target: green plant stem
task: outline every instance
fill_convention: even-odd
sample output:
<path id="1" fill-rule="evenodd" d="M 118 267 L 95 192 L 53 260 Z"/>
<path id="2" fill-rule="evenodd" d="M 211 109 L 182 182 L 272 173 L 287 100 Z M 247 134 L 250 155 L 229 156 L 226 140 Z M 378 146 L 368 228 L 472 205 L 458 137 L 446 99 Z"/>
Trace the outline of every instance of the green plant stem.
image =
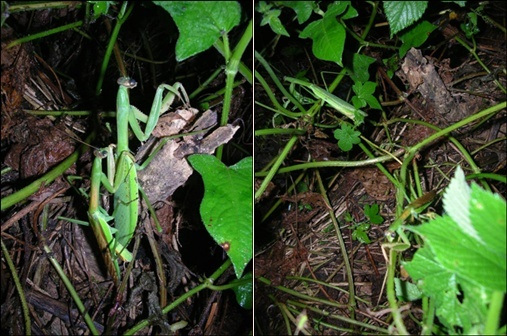
<path id="1" fill-rule="evenodd" d="M 7 45 L 6 49 L 8 49 L 20 44 L 28 42 L 34 40 L 52 35 L 58 33 L 71 29 L 78 27 L 84 24 L 82 20 L 76 22 L 59 27 L 42 32 L 27 36 L 13 41 Z"/>
<path id="2" fill-rule="evenodd" d="M 306 320 L 308 317 L 305 311 L 298 311 L 297 309 L 289 307 L 287 304 L 281 304 L 280 307 L 283 311 L 282 310 L 282 314 L 286 315 L 290 320 L 296 327 L 296 329 L 293 334 L 298 336 L 300 331 L 303 335 L 310 335 L 310 333 L 305 329 L 304 328 L 304 322 L 303 325 L 303 329 L 300 325 L 299 317 L 306 315 Z M 298 318 L 294 317 L 298 315 Z M 289 332 L 290 335 L 293 332 Z"/>
<path id="3" fill-rule="evenodd" d="M 491 298 L 491 301 L 487 315 L 487 319 L 485 325 L 484 331 L 484 335 L 493 335 L 498 334 L 498 329 L 500 321 L 502 314 L 502 307 L 504 299 L 505 293 L 501 291 L 494 291 Z"/>
<path id="4" fill-rule="evenodd" d="M 227 62 L 225 71 L 226 75 L 226 90 L 225 92 L 223 108 L 220 125 L 223 126 L 227 124 L 229 115 L 231 101 L 232 99 L 232 91 L 235 77 L 238 71 L 239 65 L 242 57 L 252 38 L 253 31 L 252 28 L 253 22 L 250 20 L 240 40 L 231 55 L 230 59 L 226 59 L 226 63 Z M 224 43 L 226 54 L 227 56 L 227 47 L 225 43 Z"/>
<path id="5" fill-rule="evenodd" d="M 471 155 L 475 155 L 476 154 L 482 150 L 498 142 L 504 141 L 507 140 L 507 137 L 504 136 L 504 137 L 497 138 L 492 140 L 489 142 L 482 145 L 473 151 L 472 150 Z"/>
<path id="6" fill-rule="evenodd" d="M 285 173 L 297 170 L 313 168 L 334 167 L 360 167 L 367 166 L 382 162 L 386 162 L 391 160 L 395 157 L 401 156 L 405 151 L 404 149 L 399 149 L 391 155 L 387 155 L 378 157 L 371 159 L 355 161 L 329 161 L 311 162 L 280 168 L 276 173 Z M 267 176 L 268 173 L 264 172 L 258 172 L 254 174 L 257 177 Z"/>
<path id="7" fill-rule="evenodd" d="M 415 198 L 421 197 L 423 194 L 421 181 L 420 180 L 418 166 L 416 160 L 412 160 L 413 171 L 414 179 L 415 182 L 414 183 L 417 191 L 417 195 Z"/>
<path id="8" fill-rule="evenodd" d="M 99 96 L 102 90 L 102 86 L 105 75 L 106 70 L 110 60 L 113 49 L 117 41 L 118 35 L 121 28 L 123 24 L 132 12 L 135 3 L 131 3 L 127 10 L 123 15 L 119 14 L 117 21 L 110 38 L 102 63 L 96 87 L 95 94 L 97 96 Z M 122 10 L 121 8 L 120 13 L 123 13 L 128 3 L 126 0 L 122 5 Z M 122 76 L 126 77 L 126 74 L 122 74 Z"/>
<path id="9" fill-rule="evenodd" d="M 398 204 L 403 203 L 403 199 L 405 195 L 405 184 L 408 166 L 411 161 L 418 152 L 442 136 L 448 136 L 451 132 L 464 126 L 472 122 L 497 112 L 507 107 L 507 102 L 503 102 L 472 115 L 461 120 L 446 128 L 436 132 L 412 147 L 407 152 L 400 170 L 400 188 L 398 188 L 397 198 Z M 397 215 L 398 217 L 401 213 L 401 210 Z M 478 174 L 480 171 L 476 171 Z"/>
<path id="10" fill-rule="evenodd" d="M 189 95 L 189 99 L 193 99 L 194 98 L 208 86 L 214 79 L 218 77 L 218 76 L 222 70 L 223 69 L 219 67 L 203 82 L 199 85 L 200 86 Z"/>
<path id="11" fill-rule="evenodd" d="M 291 335 L 292 333 L 290 325 L 289 315 L 288 309 L 287 311 L 286 305 L 278 301 L 273 295 L 269 294 L 268 296 L 275 304 L 280 310 L 281 314 L 283 318 L 286 329 L 286 333 L 287 335 Z"/>
<path id="12" fill-rule="evenodd" d="M 257 199 L 263 194 L 269 183 L 277 172 L 280 166 L 289 153 L 292 148 L 296 142 L 298 138 L 297 136 L 293 136 L 287 143 L 277 159 L 269 171 L 266 175 L 266 177 L 261 184 L 259 188 L 255 193 L 254 199 Z"/>
<path id="13" fill-rule="evenodd" d="M 63 117 L 68 115 L 73 116 L 87 116 L 92 114 L 92 111 L 88 110 L 79 111 L 63 110 L 59 110 L 55 111 L 51 110 L 43 110 L 45 111 L 37 110 L 26 110 L 26 109 L 22 111 L 24 112 L 35 116 L 50 116 Z"/>
<path id="14" fill-rule="evenodd" d="M 100 334 L 96 328 L 93 321 L 88 313 L 87 309 L 84 305 L 75 289 L 62 268 L 56 259 L 55 260 L 54 254 L 49 246 L 48 246 L 44 236 L 41 233 L 40 238 L 43 245 L 43 248 L 50 262 L 53 266 L 64 284 L 75 303 L 79 311 L 82 315 L 92 335 L 98 335 Z"/>
<path id="15" fill-rule="evenodd" d="M 221 286 L 209 284 L 207 286 L 208 290 L 209 289 L 217 291 L 221 291 L 234 288 L 251 283 L 252 279 L 251 277 L 243 279 L 239 280 L 238 280 L 232 283 L 230 283 L 223 285 L 219 285 Z"/>
<path id="16" fill-rule="evenodd" d="M 75 2 L 63 1 L 56 1 L 52 2 L 46 2 L 38 3 L 22 2 L 9 5 L 9 12 L 10 14 L 23 11 L 31 11 L 49 9 L 67 8 L 71 5 L 76 7 L 74 8 L 79 8 L 83 5 Z"/>
<path id="17" fill-rule="evenodd" d="M 18 292 L 23 314 L 23 316 L 25 323 L 25 335 L 31 335 L 31 323 L 29 311 L 28 306 L 24 292 L 23 287 L 20 282 L 16 269 L 10 257 L 9 252 L 2 239 L 1 240 L 1 248 L 4 255 L 5 260 L 11 273 L 17 292 Z"/>
<path id="18" fill-rule="evenodd" d="M 52 182 L 59 176 L 63 174 L 71 165 L 75 163 L 78 158 L 89 146 L 82 144 L 80 148 L 59 164 L 50 171 L 41 177 L 22 189 L 12 194 L 1 199 L 1 212 L 9 208 L 15 204 L 24 200 L 36 192 L 40 189 Z M 93 131 L 84 142 L 90 143 L 95 135 Z"/>
<path id="19" fill-rule="evenodd" d="M 218 100 L 218 98 L 223 96 L 225 92 L 225 87 L 215 91 L 215 92 L 211 94 L 207 95 L 199 100 L 200 105 L 201 104 L 207 102 L 211 102 L 214 104 L 209 106 L 211 107 L 215 105 L 215 104 L 222 103 L 222 101 L 218 102 L 213 102 L 214 100 Z M 194 91 L 189 97 L 191 99 L 197 95 L 196 92 L 198 93 L 204 89 L 204 84 L 208 85 L 209 83 L 207 79 L 203 84 L 201 84 L 199 88 Z M 244 80 L 240 81 L 235 81 L 233 85 L 233 89 L 237 88 L 239 86 L 244 83 Z M 217 69 L 220 73 L 223 69 Z"/>
<path id="20" fill-rule="evenodd" d="M 328 209 L 329 215 L 333 224 L 339 244 L 342 256 L 345 266 L 349 288 L 349 309 L 350 315 L 353 319 L 355 315 L 356 300 L 355 299 L 355 288 L 352 270 L 349 259 L 349 255 L 346 248 L 337 218 L 336 217 L 332 206 L 327 195 L 327 193 L 318 170 L 315 170 L 320 192 Z"/>
<path id="21" fill-rule="evenodd" d="M 405 335 L 409 334 L 407 331 L 402 319 L 401 314 L 398 308 L 395 292 L 394 285 L 394 276 L 396 264 L 396 252 L 391 248 L 389 252 L 388 278 L 386 288 L 386 293 L 394 322 L 398 330 L 398 334 Z"/>
<path id="22" fill-rule="evenodd" d="M 493 173 L 480 173 L 476 174 L 472 174 L 466 175 L 466 178 L 467 180 L 479 178 L 480 179 L 488 178 L 491 179 L 504 183 L 504 184 L 507 183 L 507 178 L 505 175 L 501 175 Z"/>
<path id="23" fill-rule="evenodd" d="M 423 327 L 421 333 L 421 335 L 431 335 L 431 334 L 433 327 L 434 320 L 435 314 L 435 304 L 433 299 L 424 296 L 423 301 L 423 310 L 424 314 L 423 321 Z"/>
<path id="24" fill-rule="evenodd" d="M 306 113 L 306 109 L 300 104 L 300 102 L 291 95 L 282 84 L 267 61 L 263 57 L 259 52 L 255 51 L 255 58 L 259 61 L 271 78 L 277 87 L 283 95 L 288 99 L 304 114 Z M 266 92 L 271 91 L 269 87 L 265 88 Z"/>
<path id="25" fill-rule="evenodd" d="M 361 327 L 367 329 L 376 331 L 383 334 L 388 334 L 389 331 L 387 329 L 375 326 L 367 323 L 361 322 L 351 318 L 346 317 L 342 315 L 332 314 L 322 309 L 315 307 L 289 299 L 286 303 L 303 308 L 312 311 L 317 314 L 324 316 L 328 318 L 335 319 L 347 323 Z M 354 332 L 357 333 L 357 331 Z"/>
<path id="26" fill-rule="evenodd" d="M 463 156 L 474 172 L 479 173 L 480 169 L 476 164 L 471 155 L 461 143 L 454 137 L 449 135 L 448 139 L 453 143 Z M 443 130 L 436 126 L 421 120 L 394 118 L 383 124 L 386 125 L 397 122 L 404 122 L 422 125 L 438 132 Z M 484 182 L 483 186 L 485 189 L 489 189 L 488 185 Z"/>
<path id="27" fill-rule="evenodd" d="M 348 308 L 348 305 L 339 303 L 316 297 L 300 293 L 300 292 L 288 288 L 283 286 L 272 286 L 269 279 L 263 277 L 259 277 L 258 280 L 265 284 L 283 292 L 294 296 L 303 300 L 308 300 L 312 302 L 317 302 L 317 303 L 326 305 L 338 308 Z"/>
<path id="28" fill-rule="evenodd" d="M 165 273 L 162 259 L 159 252 L 159 245 L 155 239 L 153 232 L 153 228 L 151 227 L 151 223 L 147 219 L 148 223 L 145 226 L 145 230 L 155 262 L 156 268 L 157 277 L 159 281 L 159 295 L 160 299 L 159 302 L 161 307 L 166 306 L 167 302 L 167 285 Z"/>
<path id="29" fill-rule="evenodd" d="M 295 276 L 286 276 L 287 280 L 296 280 L 304 282 L 310 282 L 318 284 L 341 292 L 345 294 L 350 295 L 350 293 L 346 290 L 337 286 L 331 285 L 329 282 L 325 281 L 317 280 L 313 278 L 309 277 Z M 356 295 L 355 298 L 356 300 L 361 302 L 367 305 L 371 305 L 371 302 L 368 301 Z"/>
<path id="30" fill-rule="evenodd" d="M 375 21 L 375 19 L 378 9 L 379 2 L 377 1 L 368 1 L 372 6 L 372 12 L 369 19 L 368 23 L 364 29 L 362 35 L 361 33 L 361 38 L 364 42 L 364 40 L 373 26 Z"/>
<path id="31" fill-rule="evenodd" d="M 290 118 L 296 119 L 306 113 L 306 111 L 304 112 L 292 112 L 283 107 L 278 101 L 274 95 L 268 84 L 262 76 L 261 74 L 256 71 L 255 72 L 255 78 L 262 86 L 265 92 L 268 96 L 272 103 L 274 105 L 277 112 Z M 256 104 L 260 105 L 259 103 L 255 102 Z"/>
<path id="32" fill-rule="evenodd" d="M 240 74 L 246 79 L 248 83 L 253 84 L 253 78 L 252 71 L 242 62 L 239 63 L 239 67 L 238 69 Z M 217 40 L 214 45 L 214 46 L 224 57 L 225 59 L 225 51 L 223 43 L 219 40 Z M 218 69 L 219 72 L 222 69 Z"/>
<path id="33" fill-rule="evenodd" d="M 162 309 L 162 314 L 166 315 L 173 309 L 186 300 L 203 289 L 210 288 L 220 275 L 222 275 L 232 264 L 231 260 L 227 259 L 210 277 L 206 279 L 199 285 L 190 290 L 167 306 Z M 149 319 L 144 319 L 146 320 L 141 321 L 134 326 L 130 329 L 126 331 L 124 335 L 133 335 L 151 324 L 153 322 Z"/>
<path id="34" fill-rule="evenodd" d="M 224 50 L 226 65 L 225 73 L 226 75 L 226 89 L 224 95 L 223 106 L 220 123 L 220 127 L 227 124 L 229 117 L 230 108 L 232 99 L 232 93 L 234 84 L 234 80 L 238 70 L 241 59 L 246 49 L 252 38 L 253 31 L 252 28 L 253 22 L 250 20 L 240 40 L 231 55 L 230 59 L 227 57 L 230 53 L 227 41 L 226 35 L 224 35 Z M 223 144 L 216 149 L 216 157 L 221 161 L 223 150 Z"/>
<path id="35" fill-rule="evenodd" d="M 290 128 L 286 129 L 278 128 L 275 128 L 271 129 L 266 129 L 256 130 L 254 133 L 255 136 L 279 135 L 302 135 L 306 134 L 306 131 L 302 129 L 296 129 Z"/>
<path id="36" fill-rule="evenodd" d="M 376 163 L 377 168 L 389 179 L 394 186 L 397 186 L 399 182 L 397 181 L 381 163 Z M 366 153 L 369 158 L 374 159 L 375 157 L 366 147 L 363 143 L 359 143 L 360 148 Z M 369 142 L 366 138 L 363 138 L 363 136 L 360 137 L 364 139 L 362 140 L 366 140 Z"/>

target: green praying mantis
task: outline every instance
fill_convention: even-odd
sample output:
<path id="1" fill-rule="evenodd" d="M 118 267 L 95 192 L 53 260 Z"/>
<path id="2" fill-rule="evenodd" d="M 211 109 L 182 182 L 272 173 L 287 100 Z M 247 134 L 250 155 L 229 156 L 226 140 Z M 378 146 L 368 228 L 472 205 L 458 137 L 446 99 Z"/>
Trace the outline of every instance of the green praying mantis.
<path id="1" fill-rule="evenodd" d="M 129 103 L 128 90 L 137 86 L 136 80 L 126 77 L 122 77 L 118 79 L 117 109 L 116 113 L 117 131 L 117 143 L 95 151 L 95 158 L 92 165 L 89 208 L 88 213 L 89 221 L 96 238 L 108 271 L 117 284 L 119 280 L 120 274 L 117 255 L 123 260 L 129 262 L 133 259 L 132 253 L 126 248 L 136 230 L 138 218 L 140 188 L 137 178 L 137 170 L 144 168 L 136 164 L 134 158 L 129 149 L 129 124 L 131 130 L 140 141 L 146 141 L 158 122 L 160 115 L 167 111 L 174 100 L 176 96 L 188 103 L 188 98 L 181 84 L 176 82 L 173 86 L 162 84 L 158 86 L 150 112 L 148 116 Z M 100 205 L 100 186 L 105 187 L 114 197 L 114 210 L 111 216 Z M 102 169 L 102 162 L 105 157 L 107 161 L 107 176 Z M 140 129 L 139 120 L 145 123 L 145 132 Z M 108 222 L 114 219 L 114 227 L 110 226 Z M 163 99 L 164 90 L 169 91 Z"/>
<path id="2" fill-rule="evenodd" d="M 356 108 L 352 105 L 338 97 L 326 90 L 320 87 L 315 84 L 311 83 L 295 78 L 289 77 L 284 77 L 286 81 L 306 87 L 310 89 L 316 97 L 320 99 L 351 120 L 357 125 L 361 124 L 367 114 L 364 112 Z"/>

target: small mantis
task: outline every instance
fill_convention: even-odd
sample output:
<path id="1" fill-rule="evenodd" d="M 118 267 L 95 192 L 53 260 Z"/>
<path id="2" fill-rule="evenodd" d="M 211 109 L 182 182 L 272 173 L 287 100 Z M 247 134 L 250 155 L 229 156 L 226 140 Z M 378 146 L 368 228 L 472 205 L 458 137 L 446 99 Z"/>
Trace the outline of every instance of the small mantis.
<path id="1" fill-rule="evenodd" d="M 364 118 L 367 114 L 361 110 L 357 109 L 352 105 L 338 97 L 316 85 L 315 84 L 306 82 L 295 78 L 289 77 L 284 77 L 285 80 L 311 89 L 314 95 L 353 121 L 357 125 L 361 124 Z"/>
<path id="2" fill-rule="evenodd" d="M 139 206 L 139 187 L 137 177 L 137 169 L 144 168 L 138 166 L 129 150 L 128 139 L 129 124 L 133 132 L 140 141 L 146 141 L 155 127 L 161 114 L 167 111 L 177 95 L 181 99 L 180 90 L 186 103 L 188 98 L 181 84 L 176 82 L 173 86 L 162 84 L 158 86 L 150 112 L 148 117 L 129 103 L 128 90 L 134 88 L 137 84 L 135 80 L 127 77 L 122 77 L 118 80 L 119 88 L 117 98 L 117 110 L 116 114 L 117 126 L 117 144 L 95 151 L 95 158 L 92 166 L 90 196 L 88 216 L 92 228 L 102 253 L 109 273 L 118 284 L 120 273 L 116 254 L 125 261 L 131 261 L 133 256 L 126 248 L 135 231 L 137 225 Z M 114 211 L 112 217 L 99 205 L 100 189 L 101 184 L 114 196 Z M 107 176 L 102 170 L 102 162 L 103 158 L 107 158 Z M 138 121 L 146 123 L 145 132 L 142 131 Z M 107 223 L 114 218 L 114 229 Z M 169 90 L 168 94 L 163 98 L 164 90 Z M 116 146 L 116 154 L 112 153 Z"/>

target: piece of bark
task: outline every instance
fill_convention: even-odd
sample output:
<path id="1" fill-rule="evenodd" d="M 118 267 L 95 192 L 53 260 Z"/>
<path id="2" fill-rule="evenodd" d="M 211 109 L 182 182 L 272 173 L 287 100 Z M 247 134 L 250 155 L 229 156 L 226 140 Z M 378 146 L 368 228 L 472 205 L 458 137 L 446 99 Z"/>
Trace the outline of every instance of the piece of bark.
<path id="1" fill-rule="evenodd" d="M 401 66 L 401 70 L 397 72 L 398 77 L 407 82 L 410 87 L 410 92 L 419 92 L 421 96 L 424 100 L 426 105 L 423 109 L 428 112 L 433 111 L 440 115 L 440 120 L 444 120 L 448 124 L 460 120 L 468 114 L 458 104 L 447 88 L 431 61 L 424 57 L 419 49 L 411 48 L 408 52 Z"/>
<path id="2" fill-rule="evenodd" d="M 177 188 L 184 184 L 193 172 L 185 157 L 191 154 L 201 153 L 212 154 L 217 147 L 228 142 L 239 128 L 239 126 L 233 126 L 229 124 L 218 128 L 209 135 L 205 136 L 206 132 L 171 140 L 161 149 L 147 167 L 143 170 L 139 171 L 138 176 L 139 181 L 148 198 L 152 204 L 165 200 L 174 193 Z M 207 111 L 196 121 L 192 131 L 197 131 L 209 128 L 210 125 L 216 123 L 216 112 Z"/>

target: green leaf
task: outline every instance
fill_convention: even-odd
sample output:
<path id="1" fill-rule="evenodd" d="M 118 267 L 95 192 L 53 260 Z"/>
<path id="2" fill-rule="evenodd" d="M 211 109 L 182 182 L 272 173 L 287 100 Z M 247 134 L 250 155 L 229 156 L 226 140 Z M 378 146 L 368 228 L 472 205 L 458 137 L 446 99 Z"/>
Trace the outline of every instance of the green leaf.
<path id="1" fill-rule="evenodd" d="M 443 200 L 444 208 L 447 213 L 461 228 L 464 232 L 473 237 L 479 239 L 478 235 L 471 223 L 469 207 L 471 190 L 465 180 L 465 176 L 463 170 L 458 166 L 454 176 L 444 194 Z"/>
<path id="2" fill-rule="evenodd" d="M 506 216 L 507 210 L 505 200 L 498 195 L 484 190 L 474 183 L 471 188 L 470 213 L 470 219 L 480 239 L 483 244 L 483 248 L 489 250 L 492 254 L 496 255 L 498 259 L 503 261 L 499 265 L 505 271 L 506 269 L 507 241 Z"/>
<path id="3" fill-rule="evenodd" d="M 313 40 L 312 51 L 316 57 L 323 60 L 336 62 L 340 65 L 342 65 L 342 56 L 344 48 L 346 34 L 345 29 L 335 18 L 347 9 L 348 4 L 344 2 L 339 3 L 334 3 L 329 6 L 323 18 L 310 23 L 299 35 L 300 38 L 310 38 Z"/>
<path id="4" fill-rule="evenodd" d="M 244 158 L 233 166 L 227 167 L 214 156 L 205 154 L 196 154 L 188 157 L 188 162 L 202 175 L 205 191 L 200 208 L 200 214 L 206 228 L 215 241 L 226 251 L 234 266 L 236 276 L 240 278 L 246 266 L 253 256 L 252 245 L 253 232 L 252 223 L 253 216 L 252 205 L 252 157 Z"/>
<path id="5" fill-rule="evenodd" d="M 405 264 L 405 268 L 427 296 L 435 301 L 436 312 L 439 319 L 452 335 L 456 332 L 459 327 L 463 334 L 481 334 L 487 321 L 489 306 L 493 291 L 506 292 L 507 252 L 506 242 L 507 238 L 506 219 L 507 205 L 499 195 L 481 189 L 477 184 L 467 185 L 463 171 L 458 167 L 455 175 L 444 194 L 444 210 L 449 214 L 434 219 L 420 226 L 406 226 L 408 230 L 415 232 L 423 237 L 425 246 L 417 251 L 412 261 Z"/>
<path id="6" fill-rule="evenodd" d="M 461 278 L 481 286 L 494 290 L 498 290 L 505 291 L 506 285 L 505 273 L 506 275 L 505 253 L 502 258 L 496 253 L 486 248 L 479 241 L 464 233 L 454 221 L 448 216 L 438 217 L 430 222 L 417 227 L 410 227 L 409 229 L 421 235 L 424 239 L 428 248 L 432 250 L 436 259 L 445 269 Z M 497 235 L 502 233 L 498 231 Z"/>
<path id="7" fill-rule="evenodd" d="M 436 309 L 436 313 L 443 325 L 447 327 L 448 333 L 455 334 L 454 327 L 459 326 L 469 328 L 464 334 L 478 334 L 470 332 L 478 325 L 484 324 L 486 318 L 487 306 L 490 301 L 491 294 L 482 287 L 471 285 L 465 280 L 458 280 L 457 275 L 448 271 L 439 264 L 431 250 L 427 248 L 423 248 L 418 250 L 412 261 L 405 264 L 405 268 L 409 273 L 413 279 L 417 281 L 418 285 L 422 290 L 424 294 L 434 300 Z M 459 299 L 463 297 L 466 299 L 461 303 Z M 473 309 L 469 306 L 474 305 Z"/>
<path id="8" fill-rule="evenodd" d="M 396 295 L 398 299 L 405 302 L 409 302 L 419 300 L 422 296 L 422 292 L 416 285 L 411 283 L 407 281 L 404 281 L 398 278 L 394 278 L 395 289 Z"/>
<path id="9" fill-rule="evenodd" d="M 298 23 L 301 24 L 307 21 L 310 17 L 313 11 L 314 6 L 315 2 L 313 1 L 285 1 L 284 0 L 283 5 L 292 9 L 296 12 L 297 16 Z"/>
<path id="10" fill-rule="evenodd" d="M 422 21 L 413 27 L 409 29 L 403 34 L 400 35 L 400 39 L 403 43 L 399 50 L 399 54 L 400 58 L 404 57 L 409 49 L 413 47 L 416 48 L 420 46 L 427 40 L 429 35 L 438 27 L 426 21 Z"/>
<path id="11" fill-rule="evenodd" d="M 237 302 L 242 308 L 247 309 L 252 309 L 253 303 L 253 289 L 252 272 L 247 272 L 243 277 L 239 279 L 235 279 L 230 282 L 230 284 L 234 284 L 246 280 L 251 280 L 247 283 L 231 288 L 235 293 Z"/>
<path id="12" fill-rule="evenodd" d="M 352 231 L 352 238 L 361 242 L 362 243 L 366 244 L 370 244 L 371 242 L 366 232 L 359 227 Z"/>
<path id="13" fill-rule="evenodd" d="M 93 19 L 97 19 L 98 18 L 102 15 L 106 15 L 108 13 L 109 9 L 110 6 L 115 4 L 115 1 L 87 1 L 91 4 L 93 4 Z"/>
<path id="14" fill-rule="evenodd" d="M 204 2 L 196 1 L 153 1 L 155 4 L 160 6 L 170 13 L 179 30 L 180 34 L 176 46 L 176 58 L 178 62 L 186 59 L 211 47 L 219 38 L 224 33 L 228 33 L 231 29 L 239 24 L 241 13 L 241 9 L 239 3 L 235 1 L 208 1 Z"/>
<path id="15" fill-rule="evenodd" d="M 461 328 L 463 334 L 479 334 L 484 328 L 493 291 L 506 292 L 507 255 L 506 202 L 498 195 L 481 189 L 477 184 L 467 185 L 463 172 L 459 166 L 444 195 L 444 210 L 449 214 L 434 219 L 420 226 L 406 226 L 408 230 L 415 232 L 423 237 L 425 246 L 417 251 L 412 261 L 404 266 L 414 280 L 417 280 L 424 293 L 435 301 L 436 311 L 440 321 L 448 328 L 449 333 L 456 333 L 455 328 Z"/>
<path id="16" fill-rule="evenodd" d="M 370 205 L 366 204 L 364 207 L 364 212 L 365 216 L 367 216 L 372 224 L 379 224 L 383 223 L 384 219 L 379 213 L 379 205 L 377 204 Z"/>
<path id="17" fill-rule="evenodd" d="M 269 25 L 275 34 L 278 34 L 283 35 L 288 37 L 290 36 L 281 22 L 279 18 L 280 13 L 281 15 L 281 10 L 279 9 L 273 9 L 263 13 L 263 18 L 260 24 L 262 26 L 269 24 Z"/>
<path id="18" fill-rule="evenodd" d="M 362 54 L 355 53 L 352 57 L 352 71 L 348 70 L 348 72 L 352 79 L 356 82 L 367 82 L 370 76 L 369 71 L 369 66 L 375 62 L 375 58 L 370 57 Z"/>
<path id="19" fill-rule="evenodd" d="M 479 33 L 480 29 L 477 25 L 477 14 L 472 12 L 467 13 L 467 19 L 466 23 L 462 23 L 460 24 L 460 28 L 464 31 L 467 38 L 471 38 L 478 33 Z"/>
<path id="20" fill-rule="evenodd" d="M 390 27 L 391 37 L 398 32 L 409 26 L 414 22 L 420 19 L 425 11 L 426 10 L 428 1 L 383 1 L 384 10 L 388 20 Z"/>
<path id="21" fill-rule="evenodd" d="M 334 137 L 338 140 L 338 146 L 344 151 L 348 151 L 352 149 L 353 145 L 360 143 L 360 137 L 359 139 L 360 132 L 355 130 L 350 126 L 346 123 L 342 123 L 341 128 L 334 131 Z"/>
<path id="22" fill-rule="evenodd" d="M 393 78 L 395 72 L 398 70 L 399 66 L 399 57 L 397 54 L 393 54 L 390 58 L 382 59 L 382 63 L 386 66 L 386 72 L 389 78 Z"/>
<path id="23" fill-rule="evenodd" d="M 373 82 L 368 81 L 364 83 L 358 82 L 354 83 L 353 89 L 357 96 L 353 97 L 352 101 L 355 107 L 359 109 L 363 107 L 367 104 L 372 108 L 381 110 L 381 105 L 373 94 L 375 92 L 377 84 Z"/>

